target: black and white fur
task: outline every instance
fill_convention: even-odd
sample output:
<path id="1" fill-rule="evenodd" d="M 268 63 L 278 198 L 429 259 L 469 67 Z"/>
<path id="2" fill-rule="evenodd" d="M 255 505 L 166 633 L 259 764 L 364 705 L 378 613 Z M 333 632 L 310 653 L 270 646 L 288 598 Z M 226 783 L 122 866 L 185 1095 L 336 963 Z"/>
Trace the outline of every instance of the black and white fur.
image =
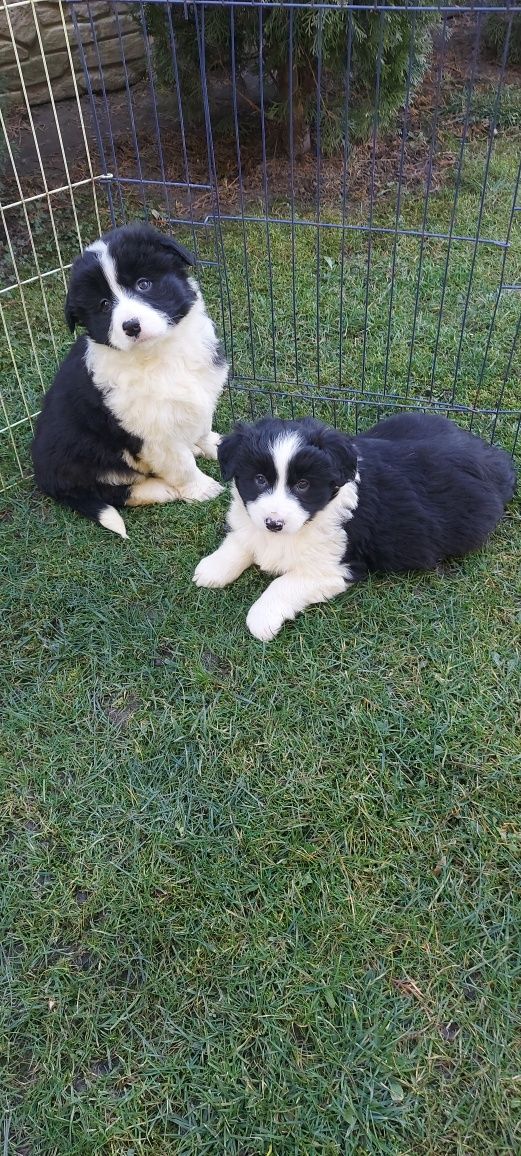
<path id="1" fill-rule="evenodd" d="M 43 404 L 32 447 L 36 484 L 51 497 L 126 538 L 126 528 L 117 508 L 176 500 L 203 501 L 215 497 L 223 487 L 197 467 L 195 455 L 216 459 L 219 436 L 211 429 L 214 410 L 229 371 L 196 281 L 188 275 L 195 259 L 177 241 L 142 223 L 118 228 L 87 247 L 73 265 L 64 312 L 71 332 L 80 324 L 88 334 L 78 337 L 61 366 Z"/>
<path id="2" fill-rule="evenodd" d="M 515 470 L 507 452 L 492 446 L 441 416 L 403 413 L 384 420 L 365 433 L 353 438 L 310 419 L 289 421 L 267 418 L 252 426 L 239 426 L 221 441 L 218 452 L 223 478 L 232 481 L 232 501 L 228 516 L 229 533 L 218 550 L 198 563 L 193 579 L 199 587 L 222 587 L 232 582 L 252 563 L 276 577 L 248 613 L 247 624 L 254 637 L 266 642 L 308 605 L 328 600 L 371 573 L 434 569 L 442 560 L 478 549 L 497 525 L 515 489 Z"/>

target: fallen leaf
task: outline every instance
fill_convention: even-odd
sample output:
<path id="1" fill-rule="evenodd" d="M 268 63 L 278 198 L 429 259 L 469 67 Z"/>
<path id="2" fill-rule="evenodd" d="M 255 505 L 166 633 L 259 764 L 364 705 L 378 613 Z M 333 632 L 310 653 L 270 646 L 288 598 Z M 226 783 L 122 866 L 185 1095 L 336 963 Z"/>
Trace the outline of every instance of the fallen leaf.
<path id="1" fill-rule="evenodd" d="M 414 981 L 410 979 L 404 980 L 396 979 L 392 981 L 394 987 L 404 995 L 411 996 L 419 1000 L 424 1000 L 424 995 Z"/>

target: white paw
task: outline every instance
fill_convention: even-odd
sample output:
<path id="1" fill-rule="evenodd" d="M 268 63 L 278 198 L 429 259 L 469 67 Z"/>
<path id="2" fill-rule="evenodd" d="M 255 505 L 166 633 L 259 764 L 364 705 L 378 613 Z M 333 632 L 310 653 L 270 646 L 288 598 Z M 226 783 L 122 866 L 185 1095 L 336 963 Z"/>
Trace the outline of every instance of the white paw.
<path id="1" fill-rule="evenodd" d="M 221 435 L 211 430 L 209 433 L 200 439 L 197 448 L 208 460 L 217 460 L 217 450 L 221 440 Z"/>
<path id="2" fill-rule="evenodd" d="M 202 559 L 196 568 L 193 576 L 193 580 L 196 585 L 200 587 L 213 588 L 218 588 L 226 586 L 230 580 L 228 575 L 219 562 L 218 557 L 218 550 L 216 552 Z"/>
<path id="3" fill-rule="evenodd" d="M 217 481 L 203 474 L 196 480 L 180 487 L 179 495 L 181 499 L 187 502 L 199 501 L 201 502 L 215 498 L 223 491 L 224 487 Z"/>
<path id="4" fill-rule="evenodd" d="M 173 487 L 161 481 L 154 482 L 150 479 L 151 484 L 148 492 L 149 496 L 148 500 L 151 502 L 161 504 L 177 500 L 179 499 L 179 491 Z"/>
<path id="5" fill-rule="evenodd" d="M 285 620 L 284 616 L 278 608 L 272 605 L 263 605 L 260 598 L 249 610 L 246 620 L 246 624 L 251 634 L 260 641 L 267 642 L 273 639 L 280 630 Z"/>
<path id="6" fill-rule="evenodd" d="M 137 482 L 132 486 L 129 498 L 127 500 L 126 505 L 130 507 L 136 507 L 151 504 L 162 504 L 180 499 L 179 498 L 179 491 L 161 479 L 150 477 Z"/>

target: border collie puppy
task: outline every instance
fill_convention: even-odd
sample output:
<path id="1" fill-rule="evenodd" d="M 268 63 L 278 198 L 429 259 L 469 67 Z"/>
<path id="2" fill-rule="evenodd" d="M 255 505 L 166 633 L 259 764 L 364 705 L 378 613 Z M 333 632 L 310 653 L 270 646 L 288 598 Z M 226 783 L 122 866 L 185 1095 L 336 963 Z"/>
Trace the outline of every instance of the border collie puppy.
<path id="1" fill-rule="evenodd" d="M 114 230 L 87 247 L 73 265 L 65 306 L 65 317 L 72 333 L 78 324 L 88 331 L 75 341 L 44 400 L 31 450 L 37 486 L 54 499 L 126 538 L 126 528 L 117 508 L 173 501 L 204 501 L 215 497 L 223 487 L 196 467 L 195 454 L 216 460 L 219 435 L 211 430 L 215 406 L 227 379 L 228 368 L 196 281 L 188 275 L 195 258 L 178 242 L 145 224 L 134 224 Z"/>
<path id="2" fill-rule="evenodd" d="M 251 633 L 263 642 L 272 639 L 285 623 L 311 604 L 326 601 L 373 572 L 385 573 L 433 569 L 444 559 L 478 549 L 497 525 L 515 489 L 515 471 L 508 453 L 490 445 L 441 416 L 403 413 L 390 417 L 363 434 L 353 438 L 310 419 L 290 421 L 266 418 L 251 426 L 240 425 L 220 443 L 218 455 L 224 480 L 233 479 L 231 505 L 228 516 L 229 533 L 220 547 L 198 564 L 193 579 L 199 587 L 222 587 L 234 581 L 252 563 L 277 577 L 250 609 L 246 622 Z"/>

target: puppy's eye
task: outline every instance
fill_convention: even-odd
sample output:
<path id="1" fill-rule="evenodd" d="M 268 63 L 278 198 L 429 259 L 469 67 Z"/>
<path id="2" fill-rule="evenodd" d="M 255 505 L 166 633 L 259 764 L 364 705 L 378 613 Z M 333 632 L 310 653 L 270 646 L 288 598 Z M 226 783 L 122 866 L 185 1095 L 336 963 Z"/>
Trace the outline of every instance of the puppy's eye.
<path id="1" fill-rule="evenodd" d="M 295 491 L 301 494 L 305 493 L 309 488 L 310 482 L 306 479 L 300 479 L 294 486 Z"/>
<path id="2" fill-rule="evenodd" d="M 254 479 L 255 484 L 259 489 L 263 489 L 268 486 L 268 482 L 265 476 L 261 474 L 257 474 Z"/>
<path id="3" fill-rule="evenodd" d="M 152 283 L 149 279 L 141 278 L 136 281 L 136 289 L 140 292 L 145 293 L 149 291 L 152 287 Z"/>
<path id="4" fill-rule="evenodd" d="M 109 299 L 102 299 L 99 304 L 99 308 L 101 312 L 106 313 L 111 310 L 111 303 Z"/>

